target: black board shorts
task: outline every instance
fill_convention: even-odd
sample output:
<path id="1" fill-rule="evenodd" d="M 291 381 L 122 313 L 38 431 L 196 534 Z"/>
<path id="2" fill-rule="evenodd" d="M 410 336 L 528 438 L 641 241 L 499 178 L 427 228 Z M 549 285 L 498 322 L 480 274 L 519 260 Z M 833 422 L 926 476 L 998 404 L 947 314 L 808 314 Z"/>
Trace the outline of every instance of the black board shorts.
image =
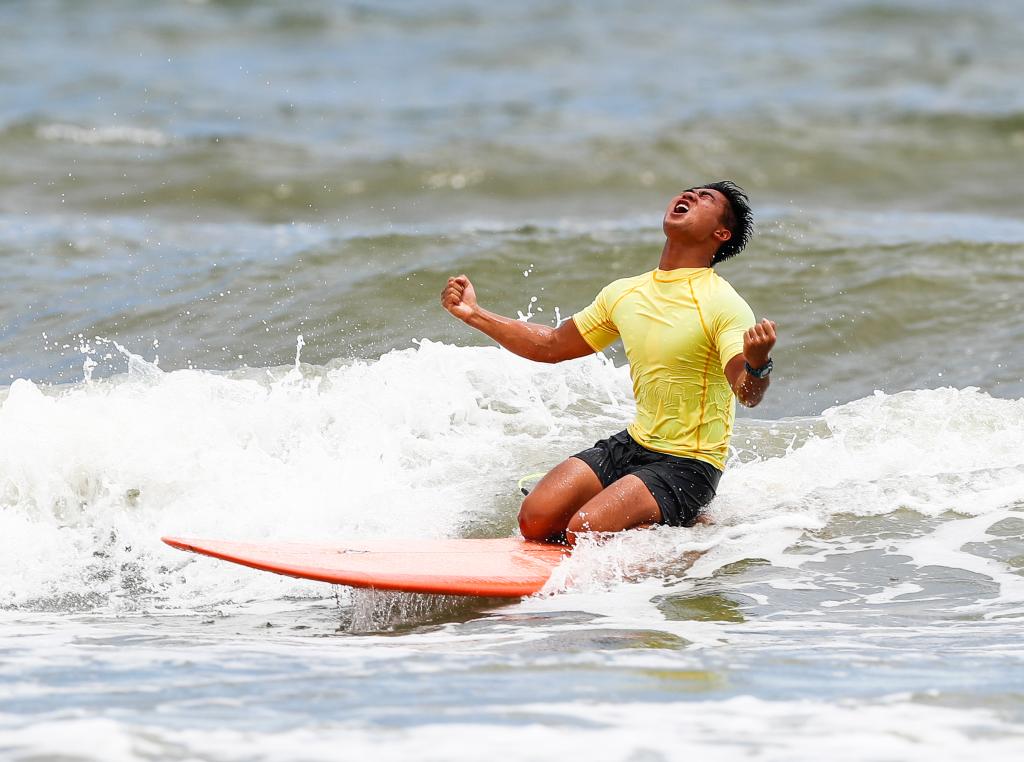
<path id="1" fill-rule="evenodd" d="M 596 473 L 604 488 L 626 475 L 635 475 L 647 486 L 660 508 L 663 524 L 688 527 L 695 523 L 701 509 L 714 498 L 722 472 L 713 466 L 702 461 L 649 450 L 638 444 L 626 431 L 622 431 L 573 456 L 585 462 Z"/>

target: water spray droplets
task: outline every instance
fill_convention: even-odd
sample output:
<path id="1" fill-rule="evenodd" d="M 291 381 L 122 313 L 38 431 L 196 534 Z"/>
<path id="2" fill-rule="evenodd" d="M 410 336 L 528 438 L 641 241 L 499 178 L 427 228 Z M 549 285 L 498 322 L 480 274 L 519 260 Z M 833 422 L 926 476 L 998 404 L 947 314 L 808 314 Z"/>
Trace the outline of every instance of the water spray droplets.
<path id="1" fill-rule="evenodd" d="M 517 310 L 518 321 L 527 322 L 534 316 L 533 308 L 538 299 L 536 296 L 532 296 L 527 306 L 527 310 L 525 314 L 521 311 Z M 542 308 L 538 307 L 538 312 L 542 311 Z"/>
<path id="2" fill-rule="evenodd" d="M 538 301 L 538 296 L 531 296 L 525 312 L 517 309 L 517 316 L 519 321 L 524 322 L 528 322 L 535 314 L 534 307 Z M 523 277 L 528 278 L 535 268 L 535 264 L 531 263 L 528 268 L 522 271 Z M 536 310 L 537 313 L 543 312 L 543 308 L 537 305 Z M 542 286 L 540 290 L 544 290 Z"/>

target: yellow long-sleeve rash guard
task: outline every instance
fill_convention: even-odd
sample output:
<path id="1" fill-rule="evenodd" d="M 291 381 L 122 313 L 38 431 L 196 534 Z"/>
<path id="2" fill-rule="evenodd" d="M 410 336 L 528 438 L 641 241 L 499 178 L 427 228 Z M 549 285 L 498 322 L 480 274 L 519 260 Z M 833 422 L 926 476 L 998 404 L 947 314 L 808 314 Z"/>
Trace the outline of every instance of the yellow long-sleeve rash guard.
<path id="1" fill-rule="evenodd" d="M 621 336 L 629 364 L 637 410 L 628 431 L 635 441 L 648 449 L 701 460 L 723 471 L 735 415 L 735 397 L 723 371 L 729 360 L 743 351 L 743 333 L 755 323 L 752 310 L 730 285 L 711 268 L 683 268 L 666 271 L 660 269 L 614 282 L 603 289 L 591 305 L 572 317 L 584 340 L 596 351 L 603 350 Z"/>

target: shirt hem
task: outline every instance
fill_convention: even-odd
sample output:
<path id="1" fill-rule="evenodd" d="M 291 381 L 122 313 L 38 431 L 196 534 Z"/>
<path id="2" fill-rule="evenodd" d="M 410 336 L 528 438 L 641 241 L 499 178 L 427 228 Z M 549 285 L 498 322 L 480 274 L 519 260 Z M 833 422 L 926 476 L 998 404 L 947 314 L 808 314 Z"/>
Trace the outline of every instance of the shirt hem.
<path id="1" fill-rule="evenodd" d="M 637 444 L 646 449 L 651 451 L 674 456 L 699 460 L 712 466 L 721 472 L 724 472 L 725 466 L 724 459 L 702 452 L 673 450 L 665 449 L 653 446 L 636 434 L 632 424 L 625 429 L 629 435 Z"/>

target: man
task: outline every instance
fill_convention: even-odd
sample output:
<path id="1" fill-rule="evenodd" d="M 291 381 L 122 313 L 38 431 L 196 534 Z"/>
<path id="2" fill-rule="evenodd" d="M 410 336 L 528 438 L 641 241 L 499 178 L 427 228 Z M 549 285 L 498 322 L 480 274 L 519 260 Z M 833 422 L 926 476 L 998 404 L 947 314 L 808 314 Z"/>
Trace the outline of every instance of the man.
<path id="1" fill-rule="evenodd" d="M 775 323 L 766 319 L 756 324 L 751 308 L 711 266 L 740 253 L 752 234 L 752 215 L 745 192 L 733 183 L 724 181 L 689 189 L 672 199 L 662 221 L 666 239 L 657 270 L 616 281 L 602 290 L 592 304 L 556 328 L 519 321 L 489 312 L 478 305 L 473 285 L 465 275 L 449 278 L 440 298 L 445 309 L 511 351 L 529 359 L 553 363 L 601 351 L 621 336 L 626 351 L 637 407 L 635 419 L 628 429 L 570 457 L 548 473 L 524 501 L 518 518 L 523 537 L 535 540 L 564 540 L 572 545 L 582 532 L 612 532 L 661 523 L 691 527 L 714 496 L 724 466 L 733 425 L 736 397 L 749 408 L 758 405 L 767 389 L 772 366 L 770 352 L 776 342 Z"/>

